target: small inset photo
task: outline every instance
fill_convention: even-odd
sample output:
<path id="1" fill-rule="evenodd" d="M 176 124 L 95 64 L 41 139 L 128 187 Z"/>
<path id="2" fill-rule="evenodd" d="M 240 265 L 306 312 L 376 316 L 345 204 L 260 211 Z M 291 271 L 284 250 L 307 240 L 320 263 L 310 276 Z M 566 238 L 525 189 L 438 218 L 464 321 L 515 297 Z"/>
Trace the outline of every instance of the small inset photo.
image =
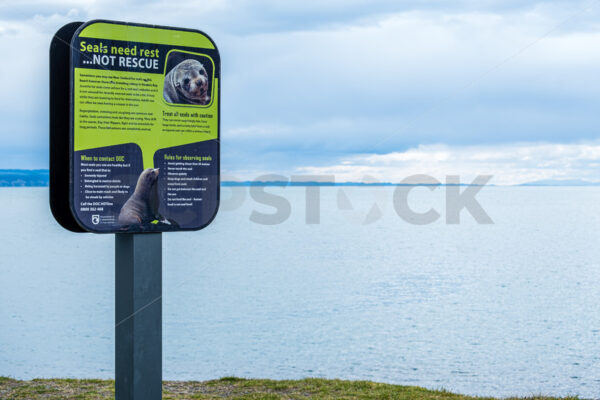
<path id="1" fill-rule="evenodd" d="M 165 75 L 163 91 L 163 96 L 166 102 L 173 104 L 202 105 L 209 105 L 211 101 L 213 81 L 213 62 L 208 56 L 195 53 L 179 51 L 170 51 L 167 57 L 165 69 Z"/>

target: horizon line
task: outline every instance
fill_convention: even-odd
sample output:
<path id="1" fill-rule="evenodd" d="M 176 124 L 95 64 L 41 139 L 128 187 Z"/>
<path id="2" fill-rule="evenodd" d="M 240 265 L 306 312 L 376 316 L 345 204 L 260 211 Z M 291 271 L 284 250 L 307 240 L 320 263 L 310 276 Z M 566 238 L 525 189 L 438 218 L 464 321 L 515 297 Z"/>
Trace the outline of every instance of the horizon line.
<path id="1" fill-rule="evenodd" d="M 225 187 L 248 186 L 324 186 L 322 187 L 331 186 L 487 186 L 502 187 L 525 186 L 600 186 L 600 182 L 596 181 L 590 181 L 579 179 L 545 179 L 542 180 L 511 184 L 489 184 L 481 185 L 470 183 L 445 183 L 441 182 L 437 183 L 405 182 L 373 182 L 343 181 L 290 181 L 292 180 L 278 181 L 244 180 L 227 180 L 221 181 L 221 185 Z M 17 187 L 21 186 L 32 187 L 44 187 L 49 186 L 49 169 L 0 169 L 0 187 Z M 14 174 L 10 180 L 2 180 L 2 174 L 9 175 Z M 27 178 L 27 175 L 32 178 L 38 179 L 26 181 L 18 178 Z"/>

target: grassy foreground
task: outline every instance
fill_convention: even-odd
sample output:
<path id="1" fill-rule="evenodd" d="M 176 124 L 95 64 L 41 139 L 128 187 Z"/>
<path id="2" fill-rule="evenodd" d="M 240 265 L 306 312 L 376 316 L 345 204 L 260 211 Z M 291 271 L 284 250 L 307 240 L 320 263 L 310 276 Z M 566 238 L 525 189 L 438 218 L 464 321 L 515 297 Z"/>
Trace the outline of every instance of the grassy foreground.
<path id="1" fill-rule="evenodd" d="M 486 399 L 459 395 L 444 391 L 435 391 L 412 386 L 403 386 L 363 381 L 350 381 L 319 379 L 289 380 L 282 381 L 233 378 L 221 378 L 223 379 L 201 382 L 189 382 L 167 381 L 163 382 L 163 399 L 315 399 L 417 399 L 430 400 Z M 23 381 L 0 377 L 0 399 L 5 400 L 72 399 L 83 400 L 110 399 L 114 398 L 114 380 L 39 379 Z M 549 397 L 531 397 L 527 399 L 554 399 Z"/>

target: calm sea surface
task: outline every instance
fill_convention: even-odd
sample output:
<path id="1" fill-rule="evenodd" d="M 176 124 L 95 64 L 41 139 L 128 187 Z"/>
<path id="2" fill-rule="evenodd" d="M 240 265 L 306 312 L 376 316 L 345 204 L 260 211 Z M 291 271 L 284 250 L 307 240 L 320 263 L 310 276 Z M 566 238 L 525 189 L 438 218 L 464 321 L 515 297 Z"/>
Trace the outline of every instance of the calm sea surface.
<path id="1" fill-rule="evenodd" d="M 552 187 L 486 187 L 477 197 L 495 224 L 479 225 L 464 211 L 459 226 L 444 223 L 444 190 L 415 189 L 408 199 L 416 210 L 438 209 L 443 218 L 431 225 L 415 226 L 400 219 L 391 208 L 393 188 L 343 188 L 353 210 L 338 210 L 338 187 L 321 188 L 320 224 L 305 224 L 305 188 L 266 188 L 287 198 L 291 205 L 291 216 L 280 225 L 260 225 L 249 220 L 253 211 L 269 213 L 274 209 L 253 201 L 246 188 L 236 189 L 246 200 L 236 203 L 229 200 L 231 188 L 223 189 L 223 208 L 213 224 L 201 232 L 164 234 L 164 379 L 202 380 L 227 376 L 274 378 L 322 377 L 372 380 L 447 389 L 467 394 L 484 395 L 577 394 L 584 397 L 600 398 L 600 188 Z M 113 235 L 71 234 L 54 223 L 47 205 L 48 190 L 44 188 L 1 188 L 0 275 L 0 375 L 21 378 L 46 377 L 113 377 L 114 356 L 114 239 Z M 381 216 L 369 207 L 376 201 L 380 204 Z"/>

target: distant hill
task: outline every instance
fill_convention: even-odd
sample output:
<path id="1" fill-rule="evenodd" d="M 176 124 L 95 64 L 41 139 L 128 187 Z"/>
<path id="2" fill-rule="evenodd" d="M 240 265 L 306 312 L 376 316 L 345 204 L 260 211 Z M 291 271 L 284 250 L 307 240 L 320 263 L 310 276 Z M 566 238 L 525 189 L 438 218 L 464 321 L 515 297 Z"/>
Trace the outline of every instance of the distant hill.
<path id="1" fill-rule="evenodd" d="M 369 183 L 355 182 L 337 182 L 293 181 L 232 181 L 222 181 L 221 185 L 225 187 L 238 186 L 412 186 L 416 185 L 431 186 L 447 186 L 444 184 L 400 184 L 388 182 Z M 48 186 L 49 182 L 49 170 L 42 170 L 0 169 L 0 187 L 15 186 Z M 459 184 L 459 186 L 464 186 L 467 184 Z"/>
<path id="2" fill-rule="evenodd" d="M 49 170 L 36 170 L 0 169 L 0 187 L 16 186 L 19 187 L 48 186 L 49 180 Z"/>
<path id="3" fill-rule="evenodd" d="M 572 179 L 557 179 L 553 180 L 549 179 L 547 180 L 542 180 L 524 183 L 517 186 L 600 186 L 600 182 L 594 182 L 582 180 Z"/>
<path id="4" fill-rule="evenodd" d="M 36 170 L 14 169 L 0 169 L 0 187 L 33 187 L 48 186 L 49 182 L 49 171 L 40 169 Z M 389 182 L 368 183 L 354 182 L 321 182 L 307 181 L 303 182 L 249 181 L 221 181 L 222 186 L 323 186 L 413 186 L 417 184 L 401 184 Z M 600 186 L 600 182 L 594 182 L 582 180 L 553 180 L 542 180 L 524 183 L 516 186 Z M 424 184 L 430 186 L 448 186 L 445 184 Z M 486 186 L 496 186 L 491 183 Z M 464 183 L 459 186 L 467 186 Z"/>

